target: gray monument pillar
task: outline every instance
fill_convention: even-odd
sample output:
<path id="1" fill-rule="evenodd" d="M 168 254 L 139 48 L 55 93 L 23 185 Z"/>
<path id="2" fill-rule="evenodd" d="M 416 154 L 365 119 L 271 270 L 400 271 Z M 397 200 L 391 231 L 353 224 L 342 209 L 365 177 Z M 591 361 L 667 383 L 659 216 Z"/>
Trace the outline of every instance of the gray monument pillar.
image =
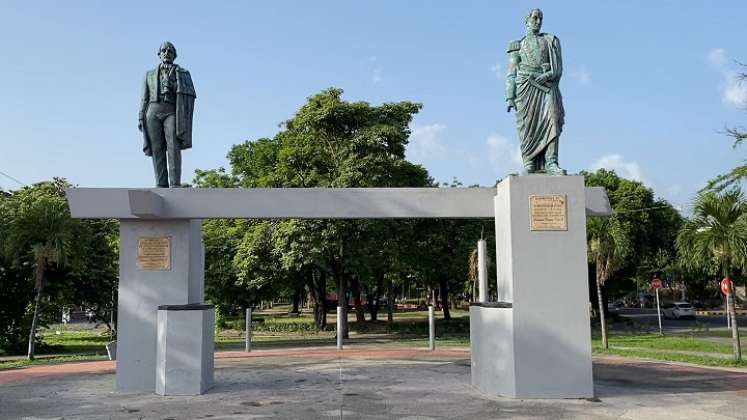
<path id="1" fill-rule="evenodd" d="M 156 375 L 158 307 L 162 305 L 180 305 L 202 303 L 204 288 L 204 252 L 201 233 L 201 221 L 197 220 L 120 220 L 120 273 L 118 311 L 118 346 L 116 378 L 116 390 L 131 392 L 156 392 Z M 202 324 L 193 326 L 197 329 L 203 328 Z"/>
<path id="2" fill-rule="evenodd" d="M 588 281 L 586 235 L 586 195 L 583 176 L 510 176 L 498 185 L 495 203 L 498 304 L 473 304 L 470 309 L 470 328 L 472 359 L 472 384 L 485 393 L 516 398 L 584 398 L 593 396 L 592 366 L 588 304 Z"/>

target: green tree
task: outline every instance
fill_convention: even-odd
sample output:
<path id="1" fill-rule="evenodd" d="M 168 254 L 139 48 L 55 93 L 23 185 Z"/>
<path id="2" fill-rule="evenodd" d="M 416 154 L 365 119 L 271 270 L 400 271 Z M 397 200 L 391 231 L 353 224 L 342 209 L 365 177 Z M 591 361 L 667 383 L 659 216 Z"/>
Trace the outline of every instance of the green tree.
<path id="1" fill-rule="evenodd" d="M 745 268 L 747 261 L 747 203 L 740 189 L 734 189 L 721 193 L 708 191 L 699 193 L 693 206 L 693 217 L 684 223 L 676 242 L 680 257 L 684 265 L 692 268 L 707 267 L 726 278 L 731 278 L 736 270 Z M 730 287 L 728 313 L 731 320 L 735 361 L 741 360 L 741 349 L 734 305 L 736 301 L 733 287 Z"/>
<path id="2" fill-rule="evenodd" d="M 588 257 L 594 274 L 594 287 L 601 325 L 603 344 L 607 348 L 605 289 L 615 282 L 617 287 L 637 290 L 641 278 L 647 284 L 656 272 L 650 270 L 650 263 L 655 256 L 662 252 L 675 256 L 674 241 L 682 221 L 678 211 L 664 200 L 656 199 L 652 190 L 639 181 L 628 180 L 620 177 L 613 171 L 601 169 L 593 173 L 583 172 L 587 186 L 602 186 L 606 189 L 613 212 L 609 218 L 587 218 Z"/>
<path id="3" fill-rule="evenodd" d="M 34 267 L 34 285 L 36 292 L 33 306 L 34 308 L 28 342 L 28 358 L 33 360 L 35 352 L 35 337 L 38 326 L 43 294 L 48 272 L 52 266 L 61 266 L 67 263 L 77 222 L 71 219 L 65 198 L 63 189 L 67 184 L 58 180 L 51 183 L 41 183 L 31 187 L 25 187 L 14 194 L 12 198 L 6 202 L 6 209 L 9 225 L 4 243 L 5 251 L 13 256 L 19 265 L 25 260 Z"/>
<path id="4" fill-rule="evenodd" d="M 349 102 L 342 99 L 342 89 L 329 89 L 311 97 L 291 119 L 282 124 L 280 132 L 272 138 L 246 142 L 233 147 L 228 155 L 231 163 L 230 175 L 224 170 L 198 171 L 195 183 L 200 186 L 285 187 L 377 187 L 422 186 L 428 182 L 427 172 L 422 167 L 405 161 L 405 148 L 410 134 L 409 123 L 421 105 L 408 102 L 388 103 L 375 107 L 365 102 Z M 375 244 L 383 245 L 384 240 L 375 221 L 344 220 L 292 221 L 272 222 L 273 240 L 261 242 L 276 247 L 272 252 L 267 248 L 267 255 L 277 256 L 283 274 L 273 277 L 274 290 L 297 294 L 299 289 L 299 276 L 307 278 L 304 282 L 318 305 L 323 307 L 320 284 L 326 284 L 327 275 L 333 279 L 338 289 L 338 296 L 346 296 L 349 286 L 356 296 L 363 290 L 374 290 L 382 271 L 372 266 L 370 255 L 362 250 L 375 248 Z M 257 259 L 232 258 L 235 272 L 252 273 L 262 270 Z M 248 232 L 242 231 L 233 238 L 234 243 L 247 245 L 244 255 L 251 256 L 254 242 L 243 241 Z M 360 299 L 356 299 L 359 320 L 363 320 Z M 205 275 L 212 282 L 213 272 Z"/>
<path id="5" fill-rule="evenodd" d="M 51 276 L 54 299 L 60 304 L 75 304 L 92 313 L 95 321 L 105 324 L 110 329 L 110 336 L 114 335 L 115 326 L 112 322 L 116 313 L 117 291 L 119 274 L 118 265 L 119 224 L 114 220 L 104 219 L 102 220 L 83 220 L 75 221 L 72 236 L 73 249 L 75 254 L 67 257 L 68 264 L 63 267 L 56 267 L 55 279 Z"/>

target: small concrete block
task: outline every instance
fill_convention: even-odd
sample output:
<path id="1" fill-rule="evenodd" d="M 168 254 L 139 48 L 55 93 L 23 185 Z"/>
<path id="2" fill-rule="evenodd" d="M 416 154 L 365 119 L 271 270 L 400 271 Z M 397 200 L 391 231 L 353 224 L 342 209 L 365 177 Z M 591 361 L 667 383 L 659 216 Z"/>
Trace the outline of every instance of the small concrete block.
<path id="1" fill-rule="evenodd" d="M 214 330 L 215 318 L 213 305 L 191 304 L 187 305 L 164 305 L 159 307 L 158 314 L 158 328 L 156 366 L 156 393 L 160 395 L 201 395 L 213 386 L 214 380 L 213 358 L 214 352 Z"/>

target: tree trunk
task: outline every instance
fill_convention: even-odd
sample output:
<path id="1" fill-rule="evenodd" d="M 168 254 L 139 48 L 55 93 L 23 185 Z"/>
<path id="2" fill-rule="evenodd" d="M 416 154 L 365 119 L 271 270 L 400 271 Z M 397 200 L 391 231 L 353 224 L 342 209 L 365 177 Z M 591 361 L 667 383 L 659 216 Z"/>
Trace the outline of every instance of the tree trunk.
<path id="1" fill-rule="evenodd" d="M 394 305 L 393 286 L 391 279 L 387 281 L 387 321 L 390 326 L 393 324 L 393 309 Z"/>
<path id="2" fill-rule="evenodd" d="M 46 259 L 42 256 L 38 256 L 36 261 L 35 280 L 36 289 L 37 293 L 35 299 L 34 311 L 31 328 L 29 335 L 28 349 L 27 360 L 34 360 L 35 356 L 35 340 L 36 332 L 38 327 L 39 315 L 44 284 L 44 275 L 46 263 Z"/>
<path id="3" fill-rule="evenodd" d="M 731 321 L 732 335 L 734 350 L 734 357 L 737 362 L 741 360 L 741 346 L 735 308 L 736 296 L 734 289 L 730 281 L 729 286 L 729 293 L 730 297 L 728 301 L 728 306 L 727 311 Z"/>
<path id="4" fill-rule="evenodd" d="M 441 303 L 444 319 L 445 320 L 449 320 L 451 319 L 449 307 L 448 294 L 448 282 L 446 278 L 441 278 L 439 282 L 440 295 L 441 299 Z"/>
<path id="5" fill-rule="evenodd" d="M 378 313 L 380 309 L 380 298 L 382 294 L 383 284 L 384 278 L 384 274 L 377 275 L 377 283 L 375 289 L 367 294 L 367 298 L 369 309 L 371 316 L 371 321 L 376 321 Z"/>
<path id="6" fill-rule="evenodd" d="M 313 312 L 315 324 L 320 331 L 326 330 L 327 322 L 326 315 L 327 311 L 326 302 L 326 272 L 317 273 L 312 271 L 311 278 L 311 282 L 309 290 L 309 299 L 313 304 L 314 307 Z"/>
<path id="7" fill-rule="evenodd" d="M 604 309 L 602 293 L 602 288 L 601 283 L 603 280 L 602 275 L 602 271 L 604 268 L 600 266 L 603 262 L 601 257 L 596 258 L 596 283 L 600 322 L 603 348 L 608 350 L 608 340 L 606 326 L 606 319 Z"/>
<path id="8" fill-rule="evenodd" d="M 361 303 L 361 291 L 360 282 L 357 276 L 353 275 L 349 275 L 349 280 L 351 288 L 352 295 L 354 299 L 354 307 L 356 315 L 356 322 L 360 323 L 364 323 L 366 322 L 364 309 Z"/>
<path id="9" fill-rule="evenodd" d="M 291 313 L 298 314 L 299 312 L 299 305 L 301 298 L 301 289 L 297 287 L 294 291 L 292 298 L 292 308 L 290 312 Z"/>

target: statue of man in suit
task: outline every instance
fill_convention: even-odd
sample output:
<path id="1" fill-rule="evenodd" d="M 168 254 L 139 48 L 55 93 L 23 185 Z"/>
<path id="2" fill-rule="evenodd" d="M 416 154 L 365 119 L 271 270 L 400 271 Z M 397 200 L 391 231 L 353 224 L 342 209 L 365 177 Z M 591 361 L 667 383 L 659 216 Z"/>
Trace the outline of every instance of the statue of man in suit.
<path id="1" fill-rule="evenodd" d="M 192 127 L 194 104 L 196 95 L 190 74 L 187 70 L 175 64 L 173 60 L 177 57 L 176 48 L 172 43 L 167 41 L 162 44 L 158 52 L 161 62 L 158 67 L 146 73 L 139 114 L 138 129 L 143 133 L 144 141 L 143 150 L 146 156 L 152 156 L 157 188 L 181 187 L 181 150 L 191 148 L 192 144 Z"/>

